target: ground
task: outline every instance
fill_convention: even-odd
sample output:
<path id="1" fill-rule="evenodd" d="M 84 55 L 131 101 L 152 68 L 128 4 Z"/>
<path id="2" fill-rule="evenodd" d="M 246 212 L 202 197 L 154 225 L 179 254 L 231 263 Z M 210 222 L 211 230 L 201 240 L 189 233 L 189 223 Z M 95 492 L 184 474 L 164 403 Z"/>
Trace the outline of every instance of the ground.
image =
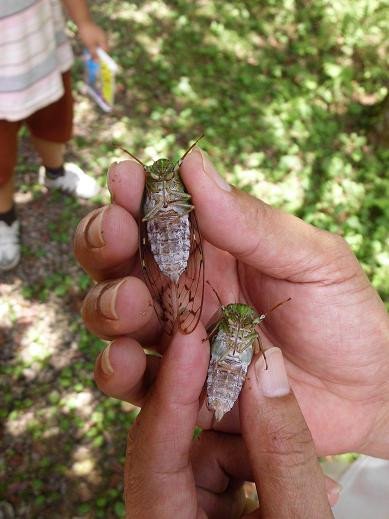
<path id="1" fill-rule="evenodd" d="M 112 56 L 121 66 L 116 107 L 112 114 L 104 114 L 81 93 L 82 67 L 79 59 L 74 66 L 74 88 L 76 104 L 75 136 L 67 155 L 97 178 L 103 189 L 101 197 L 85 203 L 57 193 L 50 193 L 37 184 L 37 162 L 26 133 L 22 133 L 17 178 L 17 208 L 22 223 L 23 259 L 17 269 L 0 277 L 0 415 L 2 420 L 0 466 L 0 517 L 66 519 L 123 517 L 122 467 L 127 429 L 138 411 L 131 406 L 107 398 L 96 389 L 92 378 L 94 359 L 105 344 L 85 331 L 79 316 L 80 305 L 91 281 L 73 259 L 71 241 L 76 225 L 82 216 L 110 199 L 104 185 L 108 164 L 123 157 L 120 146 L 128 149 L 146 163 L 162 156 L 177 157 L 200 133 L 206 133 L 202 144 L 229 182 L 316 225 L 344 235 L 384 300 L 389 298 L 389 256 L 387 236 L 389 213 L 389 157 L 383 129 L 388 119 L 388 94 L 386 82 L 387 50 L 385 2 L 377 0 L 351 0 L 337 3 L 315 0 L 307 6 L 302 0 L 224 2 L 220 0 L 123 2 L 93 1 L 93 14 L 110 34 Z M 82 51 L 76 36 L 73 41 L 77 57 Z M 75 27 L 69 23 L 69 34 L 75 35 Z"/>

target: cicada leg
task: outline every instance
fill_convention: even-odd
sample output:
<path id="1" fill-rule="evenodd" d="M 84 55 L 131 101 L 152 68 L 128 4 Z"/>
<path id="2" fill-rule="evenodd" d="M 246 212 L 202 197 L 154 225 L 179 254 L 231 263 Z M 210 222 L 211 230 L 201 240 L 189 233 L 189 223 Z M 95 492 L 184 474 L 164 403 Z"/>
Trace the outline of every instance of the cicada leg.
<path id="1" fill-rule="evenodd" d="M 187 213 L 191 212 L 194 208 L 194 205 L 183 202 L 175 202 L 175 206 L 181 207 L 182 208 L 187 209 L 186 213 Z"/>
<path id="2" fill-rule="evenodd" d="M 267 371 L 268 367 L 267 360 L 266 358 L 265 351 L 263 348 L 261 339 L 259 334 L 256 334 L 256 339 L 254 342 L 254 350 L 255 354 L 261 353 L 264 359 L 265 363 L 265 368 Z"/>
<path id="3" fill-rule="evenodd" d="M 161 199 L 147 214 L 143 216 L 142 221 L 149 221 L 155 218 L 160 210 L 163 208 L 163 202 Z"/>
<path id="4" fill-rule="evenodd" d="M 205 136 L 203 135 L 201 135 L 186 151 L 184 154 L 177 163 L 175 168 L 179 168 L 185 158 L 196 145 L 199 141 L 201 139 Z"/>
<path id="5" fill-rule="evenodd" d="M 211 339 L 214 335 L 218 329 L 220 324 L 220 321 L 215 324 L 215 325 L 211 330 L 207 336 L 203 340 L 202 338 L 202 342 L 204 342 Z"/>
<path id="6" fill-rule="evenodd" d="M 181 201 L 186 201 L 191 199 L 191 195 L 188 193 L 183 192 L 181 191 L 177 191 L 170 189 L 168 190 L 169 194 L 175 195 L 178 197 L 176 201 L 178 202 Z"/>

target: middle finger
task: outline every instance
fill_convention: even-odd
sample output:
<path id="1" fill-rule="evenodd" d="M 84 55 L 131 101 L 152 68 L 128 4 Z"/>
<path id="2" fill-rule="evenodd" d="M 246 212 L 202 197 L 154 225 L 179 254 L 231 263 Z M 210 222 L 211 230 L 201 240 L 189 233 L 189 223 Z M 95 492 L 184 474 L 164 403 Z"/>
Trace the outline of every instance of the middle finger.
<path id="1" fill-rule="evenodd" d="M 133 216 L 123 208 L 115 204 L 111 204 L 93 211 L 82 219 L 76 230 L 74 241 L 74 250 L 76 258 L 84 269 L 97 281 L 119 277 L 130 273 L 138 261 L 138 226 Z"/>
<path id="2" fill-rule="evenodd" d="M 128 334 L 147 344 L 151 344 L 157 339 L 160 328 L 153 306 L 153 302 L 149 291 L 144 282 L 137 277 L 129 276 L 120 279 L 99 283 L 90 290 L 84 300 L 81 313 L 87 328 L 96 335 L 104 339 L 111 339 Z"/>

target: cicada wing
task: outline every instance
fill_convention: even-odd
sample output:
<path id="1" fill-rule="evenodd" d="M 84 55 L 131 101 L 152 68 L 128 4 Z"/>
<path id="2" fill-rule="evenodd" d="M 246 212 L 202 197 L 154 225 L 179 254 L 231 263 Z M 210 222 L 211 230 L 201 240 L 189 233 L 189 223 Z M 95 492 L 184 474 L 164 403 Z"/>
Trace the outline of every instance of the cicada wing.
<path id="1" fill-rule="evenodd" d="M 186 334 L 191 333 L 196 327 L 199 321 L 202 310 L 204 295 L 204 257 L 201 237 L 195 212 L 191 211 L 189 214 L 190 230 L 190 250 L 187 267 L 178 280 L 177 289 L 177 297 L 178 309 L 177 324 L 179 329 Z"/>
<path id="2" fill-rule="evenodd" d="M 166 276 L 161 272 L 154 258 L 147 232 L 147 222 L 143 222 L 140 217 L 139 226 L 139 245 L 141 265 L 145 281 L 153 299 L 154 308 L 158 318 L 164 330 L 168 335 L 172 335 L 175 327 L 176 317 L 174 309 L 173 301 L 176 288 L 175 284 Z"/>

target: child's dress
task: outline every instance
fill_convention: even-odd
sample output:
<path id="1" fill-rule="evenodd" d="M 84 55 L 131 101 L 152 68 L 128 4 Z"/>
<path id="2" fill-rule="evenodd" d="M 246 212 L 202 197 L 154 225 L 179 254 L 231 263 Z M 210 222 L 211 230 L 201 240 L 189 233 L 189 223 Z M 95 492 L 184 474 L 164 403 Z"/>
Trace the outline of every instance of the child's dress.
<path id="1" fill-rule="evenodd" d="M 65 33 L 65 26 L 61 3 L 57 0 L 0 0 L 0 120 L 19 121 L 59 99 L 64 93 L 62 73 L 69 70 L 73 62 L 72 50 Z"/>

